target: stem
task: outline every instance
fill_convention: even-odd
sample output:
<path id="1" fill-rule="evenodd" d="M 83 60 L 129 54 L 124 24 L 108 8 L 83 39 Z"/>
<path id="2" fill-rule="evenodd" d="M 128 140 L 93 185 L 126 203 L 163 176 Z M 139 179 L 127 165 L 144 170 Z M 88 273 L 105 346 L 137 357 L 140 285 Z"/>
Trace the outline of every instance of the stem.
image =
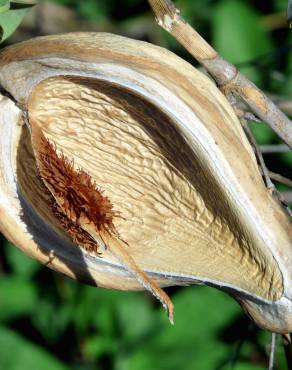
<path id="1" fill-rule="evenodd" d="M 190 53 L 195 58 L 206 68 L 226 95 L 230 94 L 234 94 L 242 98 L 252 111 L 256 115 L 268 124 L 291 149 L 292 147 L 292 123 L 288 118 L 265 94 L 243 75 L 237 70 L 235 66 L 225 60 L 183 19 L 180 15 L 179 11 L 170 0 L 148 0 L 155 14 L 157 22 L 160 26 L 173 35 Z"/>
<path id="2" fill-rule="evenodd" d="M 272 333 L 271 347 L 270 349 L 269 366 L 269 370 L 274 370 L 275 368 L 275 359 L 276 345 L 277 335 L 276 333 Z"/>
<path id="3" fill-rule="evenodd" d="M 292 187 L 292 180 L 285 177 L 279 174 L 269 171 L 269 177 L 274 180 L 286 185 Z"/>
<path id="4" fill-rule="evenodd" d="M 259 146 L 262 153 L 267 153 L 271 154 L 272 153 L 280 153 L 289 152 L 290 150 L 290 149 L 287 145 L 283 144 L 279 144 L 273 145 L 273 144 L 271 145 L 261 145 Z"/>
<path id="5" fill-rule="evenodd" d="M 266 166 L 261 152 L 256 142 L 255 138 L 254 138 L 250 129 L 248 125 L 245 120 L 241 120 L 242 125 L 248 139 L 254 150 L 258 163 L 259 166 L 262 172 L 262 175 L 264 179 L 267 188 L 272 190 L 275 188 L 274 185 L 271 180 L 269 174 L 269 172 Z"/>

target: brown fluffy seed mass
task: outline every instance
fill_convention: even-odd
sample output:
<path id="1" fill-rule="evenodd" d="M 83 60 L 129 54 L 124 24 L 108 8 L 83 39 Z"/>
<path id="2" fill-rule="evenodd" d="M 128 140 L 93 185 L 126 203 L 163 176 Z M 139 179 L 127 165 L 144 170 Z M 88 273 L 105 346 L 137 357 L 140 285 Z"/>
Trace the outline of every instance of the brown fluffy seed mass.
<path id="1" fill-rule="evenodd" d="M 88 252 L 92 252 L 96 254 L 100 254 L 96 241 L 91 237 L 89 233 L 88 233 L 75 223 L 69 220 L 69 219 L 60 209 L 57 204 L 53 196 L 48 192 L 49 200 L 49 204 L 52 211 L 54 215 L 59 222 L 62 227 L 68 234 L 71 238 L 74 244 L 80 245 L 82 247 Z"/>
<path id="2" fill-rule="evenodd" d="M 67 158 L 63 153 L 57 154 L 55 146 L 45 138 L 45 136 L 39 131 L 37 136 L 36 145 L 36 154 L 40 176 L 49 192 L 49 204 L 55 216 L 58 220 L 63 228 L 68 232 L 74 243 L 82 246 L 87 250 L 98 253 L 97 244 L 86 231 L 82 229 L 82 225 L 94 224 L 95 230 L 117 235 L 113 222 L 114 217 L 119 216 L 119 213 L 113 210 L 113 206 L 110 201 L 97 186 L 96 182 L 86 172 L 81 169 L 74 169 L 74 163 Z"/>

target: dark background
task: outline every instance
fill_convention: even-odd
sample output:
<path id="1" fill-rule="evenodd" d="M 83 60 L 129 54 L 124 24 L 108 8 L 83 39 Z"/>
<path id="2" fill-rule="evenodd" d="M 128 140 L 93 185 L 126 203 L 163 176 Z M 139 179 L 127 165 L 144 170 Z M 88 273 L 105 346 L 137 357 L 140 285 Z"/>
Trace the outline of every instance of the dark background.
<path id="1" fill-rule="evenodd" d="M 116 292 L 84 286 L 44 267 L 24 255 L 8 242 L 2 239 L 0 254 L 0 369 L 13 370 L 93 370 L 102 369 L 125 370 L 210 370 L 219 369 L 254 370 L 267 369 L 268 357 L 271 334 L 256 328 L 242 312 L 238 304 L 224 293 L 207 287 L 195 287 L 168 289 L 175 306 L 175 327 L 170 326 L 165 313 L 160 306 L 148 293 Z M 243 72 L 277 101 L 284 101 L 287 112 L 292 113 L 292 30 L 288 30 L 286 18 L 287 0 L 255 1 L 241 0 L 181 0 L 176 2 L 185 18 L 226 58 L 237 65 Z M 148 41 L 169 48 L 195 65 L 195 61 L 167 34 L 156 25 L 146 0 L 58 0 L 52 1 L 41 1 L 26 17 L 20 28 L 6 41 L 5 45 L 40 35 L 73 31 L 106 31 Z M 291 178 L 292 155 L 288 151 L 278 154 L 266 154 L 265 159 L 270 170 Z M 280 140 L 263 124 L 250 123 L 259 145 L 279 144 Z M 285 370 L 286 366 L 282 347 L 279 343 L 277 350 L 278 369 Z M 289 187 L 279 186 L 290 200 Z"/>

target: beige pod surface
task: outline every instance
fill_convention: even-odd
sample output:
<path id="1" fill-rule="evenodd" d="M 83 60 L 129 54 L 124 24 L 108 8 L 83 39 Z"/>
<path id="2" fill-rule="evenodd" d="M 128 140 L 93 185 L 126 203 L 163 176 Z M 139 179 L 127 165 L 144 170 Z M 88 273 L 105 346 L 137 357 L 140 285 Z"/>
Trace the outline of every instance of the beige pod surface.
<path id="1" fill-rule="evenodd" d="M 161 286 L 205 283 L 229 292 L 237 299 L 260 326 L 272 331 L 285 333 L 292 331 L 292 261 L 291 224 L 284 212 L 265 187 L 258 169 L 254 155 L 232 108 L 222 94 L 209 79 L 189 64 L 165 49 L 143 42 L 105 33 L 74 33 L 37 38 L 3 49 L 0 54 L 0 82 L 3 95 L 0 102 L 0 223 L 3 234 L 24 252 L 50 267 L 77 279 L 102 287 L 127 290 L 141 289 L 141 285 L 108 250 L 103 250 L 101 255 L 94 255 L 73 244 L 51 212 L 39 178 L 30 140 L 30 123 L 36 123 L 58 151 L 74 162 L 74 166 L 90 174 L 121 216 L 115 219 L 114 224 L 136 264 Z"/>

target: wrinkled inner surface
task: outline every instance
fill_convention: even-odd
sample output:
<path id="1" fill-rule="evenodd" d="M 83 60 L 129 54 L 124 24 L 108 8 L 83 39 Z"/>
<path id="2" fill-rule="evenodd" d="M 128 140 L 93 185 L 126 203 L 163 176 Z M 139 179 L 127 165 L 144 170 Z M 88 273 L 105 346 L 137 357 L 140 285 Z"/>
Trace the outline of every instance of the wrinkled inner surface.
<path id="1" fill-rule="evenodd" d="M 113 85 L 99 81 L 55 77 L 44 81 L 35 88 L 28 101 L 29 119 L 41 126 L 47 138 L 70 159 L 74 160 L 75 166 L 83 169 L 89 173 L 111 201 L 114 207 L 122 216 L 113 222 L 122 239 L 128 243 L 129 252 L 140 267 L 149 271 L 192 277 L 237 287 L 243 290 L 267 299 L 276 299 L 281 296 L 282 288 L 281 275 L 271 255 L 264 255 L 255 250 L 225 202 L 224 191 L 218 188 L 210 176 L 203 168 L 169 118 L 148 102 L 130 92 Z M 47 205 L 39 181 L 35 175 L 35 165 L 28 138 L 28 133 L 23 133 L 23 156 L 20 155 L 20 182 L 23 192 L 38 209 L 42 217 L 50 219 L 50 223 L 57 229 L 59 228 Z M 104 252 L 103 258 L 115 262 L 114 257 L 109 253 Z"/>

